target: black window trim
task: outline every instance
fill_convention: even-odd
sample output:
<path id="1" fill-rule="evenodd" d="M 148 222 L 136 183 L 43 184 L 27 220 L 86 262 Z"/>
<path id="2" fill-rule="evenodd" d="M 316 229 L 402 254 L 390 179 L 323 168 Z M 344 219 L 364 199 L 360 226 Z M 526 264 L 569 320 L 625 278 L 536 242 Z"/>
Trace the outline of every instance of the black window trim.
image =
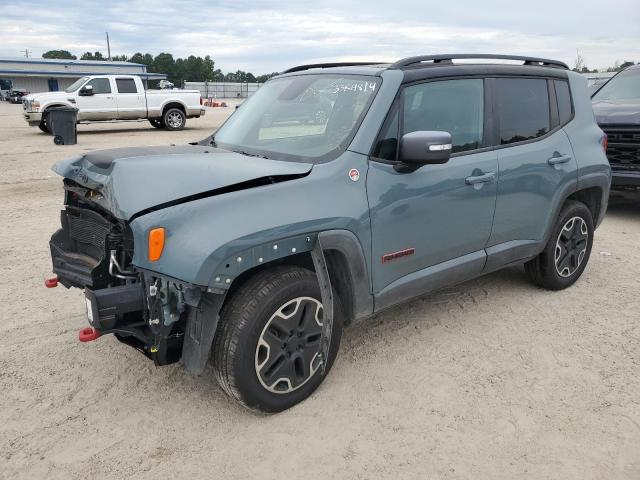
<path id="1" fill-rule="evenodd" d="M 420 84 L 454 80 L 479 79 L 483 80 L 484 101 L 483 112 L 484 116 L 483 121 L 483 131 L 482 146 L 479 148 L 451 154 L 451 158 L 456 158 L 462 156 L 490 151 L 494 148 L 490 145 L 494 134 L 493 106 L 492 97 L 492 93 L 488 91 L 487 81 L 487 76 L 479 74 L 477 75 L 466 75 L 428 78 L 405 83 L 401 85 L 397 94 L 389 109 L 385 118 L 372 145 L 368 156 L 370 160 L 380 163 L 393 165 L 399 162 L 398 156 L 401 134 L 404 130 L 404 93 L 406 88 Z M 396 148 L 395 160 L 388 160 L 375 157 L 373 153 L 380 138 L 396 111 L 398 112 L 398 142 Z"/>
<path id="2" fill-rule="evenodd" d="M 558 131 L 566 124 L 560 125 L 558 120 L 557 125 L 552 124 L 551 112 L 555 104 L 556 113 L 558 109 L 554 83 L 550 88 L 549 82 L 558 81 L 565 81 L 569 87 L 569 92 L 572 110 L 572 116 L 568 123 L 575 118 L 575 113 L 571 88 L 568 79 L 553 76 L 533 75 L 515 75 L 511 74 L 497 75 L 477 74 L 479 75 L 461 75 L 421 79 L 405 83 L 401 85 L 395 97 L 372 145 L 368 158 L 378 163 L 393 165 L 399 162 L 398 155 L 400 137 L 396 149 L 395 160 L 387 160 L 372 156 L 373 152 L 393 112 L 397 107 L 399 116 L 399 138 L 403 128 L 403 101 L 404 89 L 410 86 L 439 81 L 480 78 L 484 80 L 485 104 L 484 110 L 485 114 L 484 124 L 483 147 L 476 149 L 451 154 L 451 159 L 463 156 L 514 147 L 544 140 Z M 495 107 L 495 80 L 500 78 L 523 79 L 538 79 L 547 81 L 547 90 L 550 109 L 550 130 L 543 135 L 535 138 L 502 145 L 499 138 L 500 130 L 500 121 L 498 113 Z"/>
<path id="3" fill-rule="evenodd" d="M 570 82 L 566 79 L 549 79 L 553 87 L 554 95 L 556 99 L 556 106 L 558 110 L 558 120 L 561 127 L 563 127 L 572 121 L 575 117 L 575 110 Z M 571 110 L 571 114 L 569 118 L 565 123 L 561 123 L 560 120 L 559 109 L 559 105 L 557 99 L 556 82 L 563 82 L 567 84 L 569 94 L 569 98 Z"/>

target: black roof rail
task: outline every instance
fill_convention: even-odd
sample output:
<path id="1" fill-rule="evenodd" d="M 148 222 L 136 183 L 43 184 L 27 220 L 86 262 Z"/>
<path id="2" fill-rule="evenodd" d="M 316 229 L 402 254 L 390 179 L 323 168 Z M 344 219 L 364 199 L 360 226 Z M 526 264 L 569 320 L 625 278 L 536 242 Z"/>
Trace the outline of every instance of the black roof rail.
<path id="1" fill-rule="evenodd" d="M 486 59 L 509 60 L 522 61 L 523 65 L 542 66 L 557 67 L 569 70 L 569 67 L 564 63 L 559 61 L 548 59 L 533 57 L 509 55 L 491 54 L 443 54 L 439 55 L 429 55 L 409 57 L 397 61 L 389 67 L 393 69 L 399 69 L 425 62 L 433 62 L 433 64 L 453 64 L 453 59 Z"/>
<path id="2" fill-rule="evenodd" d="M 389 64 L 389 62 L 338 62 L 334 63 L 324 63 L 312 64 L 296 66 L 282 72 L 282 74 L 297 72 L 311 69 L 316 68 L 329 68 L 333 67 L 356 66 L 378 65 L 385 64 Z"/>

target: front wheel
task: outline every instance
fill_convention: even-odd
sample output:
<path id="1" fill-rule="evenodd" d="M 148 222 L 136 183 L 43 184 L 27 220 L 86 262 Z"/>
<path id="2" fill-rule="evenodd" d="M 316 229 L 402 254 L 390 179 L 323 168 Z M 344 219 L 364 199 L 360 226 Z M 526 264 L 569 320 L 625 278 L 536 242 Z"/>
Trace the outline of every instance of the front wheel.
<path id="1" fill-rule="evenodd" d="M 568 287 L 575 283 L 585 269 L 590 256 L 593 242 L 594 227 L 593 218 L 591 212 L 585 204 L 575 201 L 567 201 L 561 211 L 544 251 L 535 258 L 525 264 L 525 270 L 531 281 L 538 286 L 552 290 L 560 290 Z"/>
<path id="2" fill-rule="evenodd" d="M 177 108 L 171 108 L 166 110 L 162 118 L 165 128 L 169 130 L 179 130 L 183 129 L 186 123 L 186 115 L 181 109 Z"/>
<path id="3" fill-rule="evenodd" d="M 331 367 L 339 349 L 343 320 L 338 296 L 334 295 L 334 315 L 327 367 L 323 376 L 320 350 L 323 312 L 319 287 L 315 273 L 300 267 L 283 267 L 262 271 L 250 279 L 232 295 L 223 309 L 221 316 L 221 324 L 215 338 L 214 353 L 214 368 L 218 381 L 225 392 L 249 409 L 271 413 L 282 411 L 304 400 L 318 387 Z"/>
<path id="4" fill-rule="evenodd" d="M 49 125 L 49 118 L 50 114 L 48 112 L 44 112 L 42 115 L 41 120 L 38 126 L 41 131 L 45 133 L 51 133 Z"/>

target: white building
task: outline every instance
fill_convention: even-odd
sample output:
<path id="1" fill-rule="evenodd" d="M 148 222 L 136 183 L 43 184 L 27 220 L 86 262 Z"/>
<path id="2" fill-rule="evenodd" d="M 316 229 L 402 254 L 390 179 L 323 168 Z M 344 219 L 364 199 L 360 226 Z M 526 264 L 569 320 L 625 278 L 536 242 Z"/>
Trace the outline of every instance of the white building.
<path id="1" fill-rule="evenodd" d="M 79 78 L 83 76 L 106 74 L 132 74 L 139 75 L 144 80 L 160 80 L 166 78 L 166 74 L 154 73 L 148 73 L 145 65 L 135 63 L 111 61 L 39 59 L 23 58 L 0 58 L 0 83 L 5 90 L 7 84 L 11 84 L 11 89 L 23 89 L 31 93 L 64 90 Z"/>

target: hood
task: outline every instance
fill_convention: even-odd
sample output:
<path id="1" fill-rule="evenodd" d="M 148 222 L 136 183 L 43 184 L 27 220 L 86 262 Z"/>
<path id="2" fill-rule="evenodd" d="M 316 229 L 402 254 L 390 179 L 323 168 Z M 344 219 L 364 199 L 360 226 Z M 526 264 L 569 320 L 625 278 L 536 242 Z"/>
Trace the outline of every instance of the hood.
<path id="1" fill-rule="evenodd" d="M 63 91 L 58 91 L 54 92 L 46 92 L 26 95 L 24 98 L 31 101 L 36 100 L 42 103 L 42 102 L 47 101 L 47 102 L 54 101 L 66 101 L 70 95 Z"/>
<path id="2" fill-rule="evenodd" d="M 597 101 L 593 102 L 593 108 L 598 124 L 603 125 L 640 125 L 640 99 L 635 100 L 617 100 Z"/>
<path id="3" fill-rule="evenodd" d="M 151 211 L 202 198 L 294 179 L 307 175 L 312 170 L 313 164 L 273 160 L 250 156 L 211 147 L 195 145 L 182 146 L 125 148 L 92 152 L 58 162 L 52 168 L 55 173 L 99 193 L 91 198 L 118 218 L 127 220 Z"/>

